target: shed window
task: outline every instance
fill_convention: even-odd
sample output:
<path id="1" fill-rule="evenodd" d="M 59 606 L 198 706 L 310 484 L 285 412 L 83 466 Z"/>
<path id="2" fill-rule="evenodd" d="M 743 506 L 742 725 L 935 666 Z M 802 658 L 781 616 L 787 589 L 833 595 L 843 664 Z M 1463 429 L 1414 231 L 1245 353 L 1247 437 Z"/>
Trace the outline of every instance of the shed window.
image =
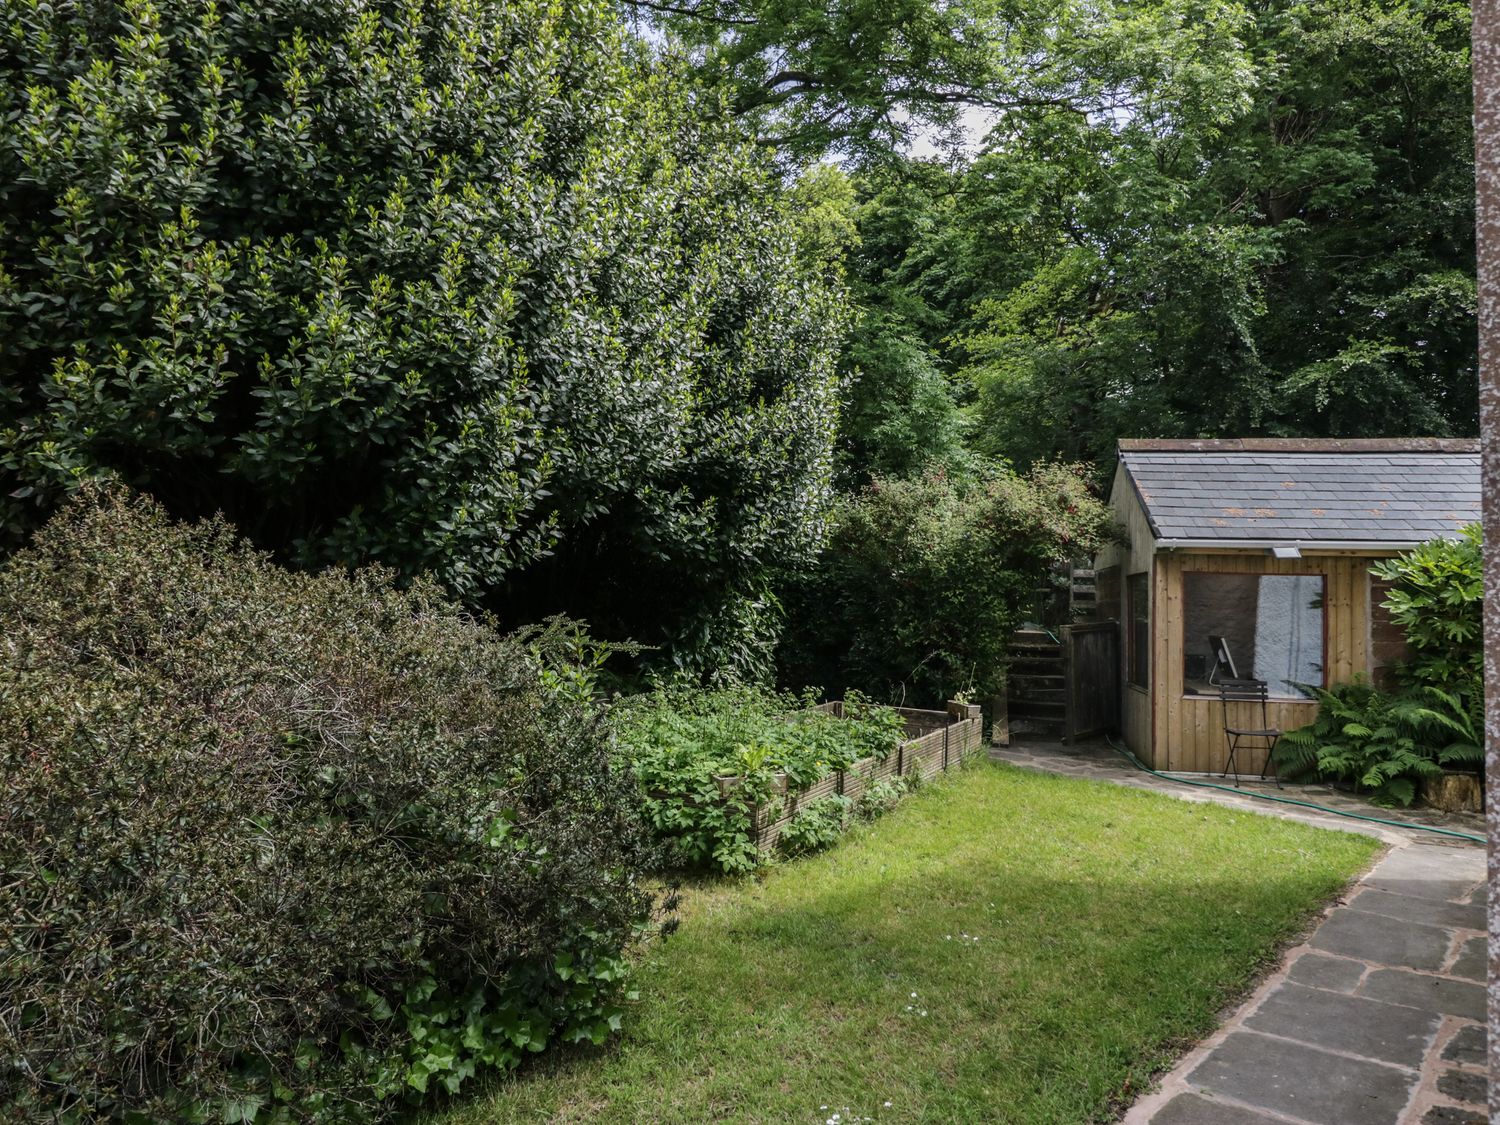
<path id="1" fill-rule="evenodd" d="M 1143 688 L 1149 685 L 1150 645 L 1148 576 L 1145 572 L 1129 575 L 1126 580 L 1127 644 L 1127 678 L 1129 683 Z"/>
<path id="2" fill-rule="evenodd" d="M 1299 699 L 1310 695 L 1303 685 L 1323 686 L 1325 682 L 1324 650 L 1325 616 L 1324 578 L 1320 575 L 1260 575 L 1193 573 L 1184 574 L 1184 690 L 1189 694 L 1215 694 L 1218 680 L 1232 678 L 1264 680 L 1273 697 Z"/>

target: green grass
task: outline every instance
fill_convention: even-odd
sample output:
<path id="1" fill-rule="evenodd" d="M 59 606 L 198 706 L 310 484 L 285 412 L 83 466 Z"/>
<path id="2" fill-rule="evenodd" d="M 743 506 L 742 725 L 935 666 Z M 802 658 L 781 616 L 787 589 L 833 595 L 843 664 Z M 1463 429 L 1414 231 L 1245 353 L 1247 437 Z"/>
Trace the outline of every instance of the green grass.
<path id="1" fill-rule="evenodd" d="M 654 1122 L 824 1122 L 836 1111 L 842 1120 L 1065 1123 L 1105 1119 L 1189 1043 L 1215 1026 L 1218 1012 L 1243 989 L 1319 906 L 1370 861 L 1378 845 L 1367 838 L 1106 785 L 981 764 L 925 790 L 825 855 L 775 868 L 762 879 L 704 883 L 685 893 L 681 932 L 646 953 L 637 978 L 642 997 L 618 1043 L 602 1050 L 548 1057 L 430 1117 L 430 1125 L 523 1121 Z"/>

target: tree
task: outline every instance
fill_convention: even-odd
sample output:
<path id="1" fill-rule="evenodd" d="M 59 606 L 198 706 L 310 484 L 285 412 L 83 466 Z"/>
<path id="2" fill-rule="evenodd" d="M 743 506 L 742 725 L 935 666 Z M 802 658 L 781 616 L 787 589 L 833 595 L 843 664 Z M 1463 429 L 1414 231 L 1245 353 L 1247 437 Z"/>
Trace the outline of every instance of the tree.
<path id="1" fill-rule="evenodd" d="M 1088 489 L 1086 467 L 1048 464 L 1024 476 L 994 469 L 981 479 L 956 479 L 935 470 L 911 479 L 877 479 L 858 492 L 841 497 L 835 510 L 833 534 L 820 566 L 789 591 L 789 626 L 780 655 L 783 680 L 793 684 L 857 689 L 908 706 L 933 706 L 961 691 L 986 697 L 1000 686 L 1012 633 L 1053 564 L 1093 554 L 1113 526 L 1109 511 Z"/>
<path id="2" fill-rule="evenodd" d="M 795 222 L 764 159 L 739 140 L 721 99 L 631 43 L 606 3 L 476 0 L 310 6 L 293 0 L 134 0 L 53 6 L 2 0 L 0 47 L 0 517 L 12 544 L 82 478 L 117 475 L 187 516 L 221 510 L 260 544 L 305 567 L 380 561 L 407 575 L 430 571 L 451 591 L 524 619 L 565 607 L 616 634 L 713 651 L 761 593 L 765 573 L 812 556 L 821 541 L 837 403 L 835 355 L 847 318 L 838 284 L 799 257 Z"/>
<path id="3" fill-rule="evenodd" d="M 871 171 L 848 184 L 843 209 L 853 229 L 846 241 L 847 281 L 859 315 L 843 353 L 843 421 L 838 438 L 838 472 L 842 486 L 857 489 L 874 477 L 910 477 L 935 467 L 962 475 L 974 469 L 957 388 L 940 352 L 950 325 L 946 309 L 954 303 L 953 288 L 968 285 L 962 231 L 947 220 L 955 177 L 936 165 L 897 165 Z"/>
<path id="4" fill-rule="evenodd" d="M 733 107 L 762 143 L 779 147 L 795 161 L 836 154 L 884 160 L 926 128 L 953 129 L 965 107 L 990 109 L 1053 102 L 1058 96 L 1037 86 L 1030 72 L 1055 12 L 1067 9 L 1064 0 L 861 0 L 833 4 L 817 0 L 619 0 L 631 19 L 684 44 L 701 63 L 701 72 L 730 89 Z"/>
<path id="5" fill-rule="evenodd" d="M 1366 1 L 1333 6 L 1281 1 L 1240 11 L 1225 28 L 1239 38 L 1182 39 L 1166 52 L 1118 51 L 1113 80 L 1131 112 L 1090 118 L 1048 111 L 1018 113 L 1003 124 L 966 178 L 975 202 L 956 219 L 983 225 L 995 267 L 981 270 L 989 290 L 974 306 L 963 336 L 986 449 L 1025 461 L 1060 454 L 1109 462 L 1117 435 L 1301 434 L 1334 436 L 1473 432 L 1476 424 L 1472 143 L 1467 62 L 1467 4 L 1446 0 L 1390 8 Z M 1124 20 L 1113 33 L 1129 37 L 1141 29 Z"/>

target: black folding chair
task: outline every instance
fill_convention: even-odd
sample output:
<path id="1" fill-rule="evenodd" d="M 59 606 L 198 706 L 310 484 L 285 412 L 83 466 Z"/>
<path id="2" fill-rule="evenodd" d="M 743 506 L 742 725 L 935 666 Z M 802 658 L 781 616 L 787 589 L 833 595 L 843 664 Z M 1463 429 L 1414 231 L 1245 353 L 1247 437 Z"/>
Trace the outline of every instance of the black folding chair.
<path id="1" fill-rule="evenodd" d="M 1236 787 L 1240 782 L 1240 774 L 1236 765 L 1236 754 L 1242 741 L 1264 742 L 1266 755 L 1259 777 L 1262 781 L 1271 767 L 1274 750 L 1282 732 L 1269 723 L 1268 684 L 1263 680 L 1223 679 L 1218 684 L 1223 713 L 1228 755 L 1224 777 L 1234 770 Z M 1231 726 L 1230 708 L 1233 703 L 1241 714 L 1249 704 L 1252 714 L 1259 703 L 1260 727 Z M 1281 788 L 1280 778 L 1272 771 L 1277 787 Z"/>

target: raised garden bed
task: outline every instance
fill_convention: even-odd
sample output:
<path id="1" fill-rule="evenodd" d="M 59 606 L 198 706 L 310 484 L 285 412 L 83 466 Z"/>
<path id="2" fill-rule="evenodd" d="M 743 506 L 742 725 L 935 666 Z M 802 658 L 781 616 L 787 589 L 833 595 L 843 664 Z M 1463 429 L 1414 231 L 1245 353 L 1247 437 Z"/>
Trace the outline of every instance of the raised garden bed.
<path id="1" fill-rule="evenodd" d="M 771 798 L 751 806 L 751 835 L 757 849 L 766 853 L 774 849 L 784 826 L 808 803 L 828 796 L 841 795 L 857 801 L 871 784 L 887 778 L 912 777 L 927 780 L 958 764 L 982 747 L 981 706 L 950 701 L 946 711 L 895 708 L 906 724 L 906 739 L 884 758 L 867 756 L 799 790 L 790 788 L 786 773 L 773 774 Z M 728 803 L 742 784 L 739 777 L 719 777 L 720 796 Z M 843 718 L 843 702 L 836 701 L 820 705 L 815 709 Z"/>

